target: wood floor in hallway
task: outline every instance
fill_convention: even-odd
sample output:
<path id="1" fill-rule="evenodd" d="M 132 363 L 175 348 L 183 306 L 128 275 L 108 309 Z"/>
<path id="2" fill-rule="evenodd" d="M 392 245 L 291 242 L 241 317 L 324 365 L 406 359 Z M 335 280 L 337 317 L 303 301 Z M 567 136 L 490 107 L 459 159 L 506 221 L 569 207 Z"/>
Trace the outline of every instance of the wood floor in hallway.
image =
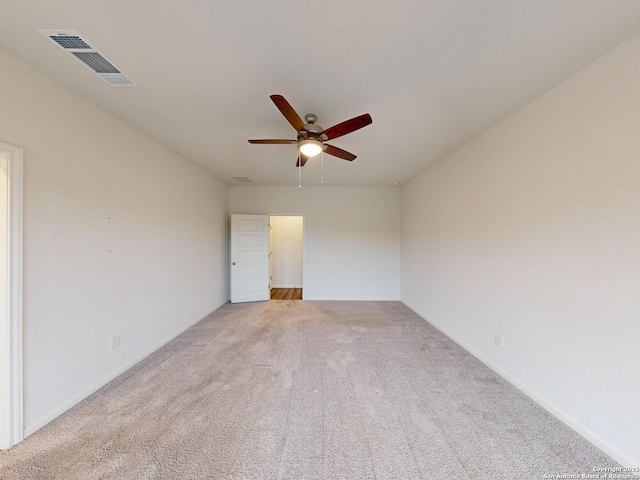
<path id="1" fill-rule="evenodd" d="M 302 300 L 302 288 L 271 288 L 271 300 Z"/>

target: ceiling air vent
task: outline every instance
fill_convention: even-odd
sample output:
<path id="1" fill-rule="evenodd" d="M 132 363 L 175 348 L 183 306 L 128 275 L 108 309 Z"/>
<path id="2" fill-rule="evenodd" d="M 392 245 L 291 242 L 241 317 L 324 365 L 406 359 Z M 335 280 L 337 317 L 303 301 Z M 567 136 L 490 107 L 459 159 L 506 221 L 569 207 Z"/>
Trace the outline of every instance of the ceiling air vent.
<path id="1" fill-rule="evenodd" d="M 103 75 L 102 77 L 105 81 L 113 86 L 135 86 L 132 80 L 125 75 Z"/>
<path id="2" fill-rule="evenodd" d="M 70 36 L 58 35 L 53 35 L 49 37 L 61 46 L 66 49 L 91 49 L 91 46 L 82 40 L 79 36 L 75 36 L 69 35 Z"/>
<path id="3" fill-rule="evenodd" d="M 116 87 L 120 87 L 137 86 L 137 84 L 127 76 L 112 62 L 103 54 L 94 47 L 75 30 L 38 30 L 39 33 L 49 38 L 68 53 L 81 62 L 90 69 L 111 86 Z"/>
<path id="4" fill-rule="evenodd" d="M 121 73 L 116 67 L 105 59 L 100 53 L 94 52 L 71 52 L 74 56 L 84 63 L 89 67 L 99 74 L 116 73 Z"/>

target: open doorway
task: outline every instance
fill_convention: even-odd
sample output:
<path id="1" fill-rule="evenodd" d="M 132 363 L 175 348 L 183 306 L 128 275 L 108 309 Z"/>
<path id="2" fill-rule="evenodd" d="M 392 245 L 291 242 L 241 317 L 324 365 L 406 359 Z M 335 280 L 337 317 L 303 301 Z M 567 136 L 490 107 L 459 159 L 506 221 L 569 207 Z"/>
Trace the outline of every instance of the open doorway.
<path id="1" fill-rule="evenodd" d="M 303 300 L 304 268 L 304 217 L 300 215 L 270 215 L 270 283 L 272 300 Z"/>

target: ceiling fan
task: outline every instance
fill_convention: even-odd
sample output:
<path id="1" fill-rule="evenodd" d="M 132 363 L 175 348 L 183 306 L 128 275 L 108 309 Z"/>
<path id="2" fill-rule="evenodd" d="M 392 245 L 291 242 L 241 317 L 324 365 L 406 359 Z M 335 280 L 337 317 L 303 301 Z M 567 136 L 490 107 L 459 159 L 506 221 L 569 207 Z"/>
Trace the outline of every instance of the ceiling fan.
<path id="1" fill-rule="evenodd" d="M 297 140 L 276 139 L 256 140 L 247 140 L 253 144 L 298 144 L 299 156 L 296 166 L 303 167 L 309 158 L 317 155 L 323 151 L 328 154 L 345 160 L 352 161 L 357 158 L 356 155 L 334 146 L 324 143 L 325 141 L 334 139 L 345 135 L 362 128 L 372 123 L 372 117 L 368 114 L 364 114 L 333 126 L 325 130 L 320 126 L 316 124 L 317 116 L 313 114 L 306 114 L 304 122 L 282 95 L 271 95 L 270 97 L 276 106 L 297 132 Z"/>

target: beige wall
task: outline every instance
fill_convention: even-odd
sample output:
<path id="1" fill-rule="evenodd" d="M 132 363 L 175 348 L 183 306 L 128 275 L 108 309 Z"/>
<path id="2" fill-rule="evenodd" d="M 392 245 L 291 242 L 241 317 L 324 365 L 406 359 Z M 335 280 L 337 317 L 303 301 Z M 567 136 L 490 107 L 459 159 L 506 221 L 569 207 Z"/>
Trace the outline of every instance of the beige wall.
<path id="1" fill-rule="evenodd" d="M 400 212 L 401 200 L 399 188 L 282 187 L 230 187 L 230 213 L 263 214 L 305 214 L 305 263 L 304 298 L 308 300 L 398 300 L 400 296 Z"/>
<path id="2" fill-rule="evenodd" d="M 403 232 L 402 297 L 404 302 L 504 375 L 615 458 L 628 465 L 640 465 L 640 373 L 640 347 L 640 87 L 640 36 L 624 43 L 418 177 L 403 189 Z M 493 344 L 496 332 L 504 337 L 504 349 Z"/>
<path id="3" fill-rule="evenodd" d="M 133 130 L 0 49 L 0 112 L 0 140 L 24 148 L 24 378 L 25 424 L 28 434 L 44 424 L 147 354 L 227 301 L 228 189 L 220 181 Z M 109 340 L 120 334 L 121 346 L 110 352 Z M 116 88 L 108 94 L 122 94 Z"/>

